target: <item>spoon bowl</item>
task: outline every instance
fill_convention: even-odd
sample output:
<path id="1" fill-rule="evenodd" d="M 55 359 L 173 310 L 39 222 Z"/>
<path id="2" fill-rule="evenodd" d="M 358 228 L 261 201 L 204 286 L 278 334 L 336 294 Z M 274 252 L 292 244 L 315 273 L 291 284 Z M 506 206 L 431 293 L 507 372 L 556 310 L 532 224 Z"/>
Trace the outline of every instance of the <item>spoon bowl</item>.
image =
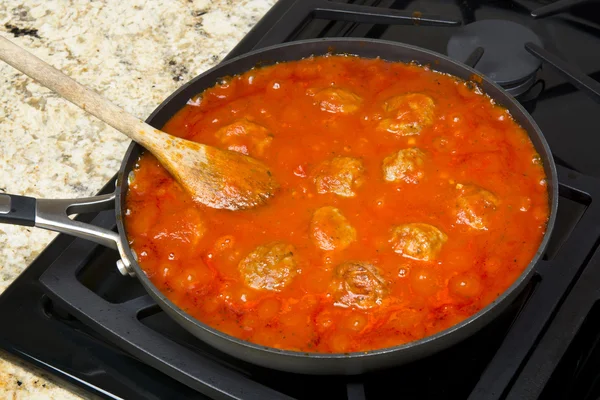
<path id="1" fill-rule="evenodd" d="M 87 112 L 113 127 L 143 146 L 155 156 L 161 164 L 192 197 L 197 202 L 213 208 L 232 210 L 239 210 L 253 208 L 264 204 L 270 197 L 274 196 L 279 186 L 266 165 L 257 160 L 239 153 L 210 146 L 176 137 L 154 128 L 120 108 L 90 89 L 86 88 L 58 70 L 0 35 L 0 59 L 39 82 Z"/>

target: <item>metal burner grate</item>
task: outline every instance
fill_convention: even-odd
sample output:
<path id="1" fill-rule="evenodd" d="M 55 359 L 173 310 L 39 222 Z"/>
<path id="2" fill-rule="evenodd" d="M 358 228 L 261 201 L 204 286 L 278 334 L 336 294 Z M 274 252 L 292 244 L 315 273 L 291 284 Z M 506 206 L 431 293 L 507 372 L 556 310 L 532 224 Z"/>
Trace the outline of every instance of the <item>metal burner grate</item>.
<path id="1" fill-rule="evenodd" d="M 600 181 L 560 167 L 559 172 L 561 201 L 568 209 L 559 208 L 559 225 L 576 224 L 562 245 L 556 240 L 549 248 L 555 253 L 539 264 L 537 275 L 529 289 L 507 314 L 477 335 L 474 341 L 469 340 L 437 356 L 413 364 L 380 373 L 351 378 L 337 377 L 309 377 L 277 372 L 243 363 L 213 349 L 192 337 L 167 318 L 147 295 L 137 297 L 116 299 L 111 292 L 99 287 L 90 289 L 85 283 L 99 276 L 99 267 L 106 276 L 101 276 L 101 282 L 113 281 L 105 287 L 110 288 L 126 283 L 119 291 L 135 289 L 133 280 L 118 276 L 108 259 L 119 257 L 114 251 L 102 249 L 103 256 L 98 257 L 98 245 L 77 238 L 39 278 L 56 308 L 69 311 L 61 319 L 74 318 L 138 359 L 179 381 L 210 397 L 231 399 L 310 398 L 326 392 L 331 399 L 348 397 L 352 399 L 378 398 L 400 382 L 422 381 L 446 375 L 444 384 L 464 375 L 464 370 L 454 377 L 447 371 L 449 360 L 469 356 L 476 370 L 487 368 L 479 380 L 472 374 L 471 388 L 440 387 L 436 395 L 470 394 L 473 399 L 498 397 L 507 390 L 519 390 L 519 383 L 528 381 L 527 369 L 520 373 L 521 365 L 527 362 L 530 350 L 539 338 L 570 285 L 586 266 L 600 238 L 600 210 L 591 199 L 600 198 Z M 108 211 L 100 214 L 91 222 L 109 229 L 115 226 L 114 218 Z M 490 330 L 506 329 L 502 343 L 488 339 Z M 480 344 L 481 339 L 488 345 L 482 358 Z M 431 363 L 436 363 L 441 371 L 431 371 Z M 543 379 L 536 370 L 535 379 Z M 396 388 L 394 392 L 401 394 L 403 389 Z M 101 263 L 93 261 L 106 257 Z"/>

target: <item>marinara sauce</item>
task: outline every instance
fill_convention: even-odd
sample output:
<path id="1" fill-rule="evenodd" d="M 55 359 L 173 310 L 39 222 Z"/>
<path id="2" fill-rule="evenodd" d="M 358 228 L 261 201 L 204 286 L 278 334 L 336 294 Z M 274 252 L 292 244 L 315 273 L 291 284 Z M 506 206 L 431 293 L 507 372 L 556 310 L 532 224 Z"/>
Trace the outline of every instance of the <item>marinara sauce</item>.
<path id="1" fill-rule="evenodd" d="M 348 56 L 322 56 L 260 68 L 224 80 L 193 99 L 166 124 L 163 130 L 184 138 L 247 154 L 267 164 L 281 187 L 268 204 L 256 209 L 232 212 L 196 205 L 150 153 L 142 155 L 131 179 L 125 220 L 128 237 L 143 271 L 166 296 L 192 316 L 218 330 L 247 341 L 277 348 L 310 352 L 357 352 L 393 346 L 420 339 L 456 324 L 486 306 L 513 283 L 532 259 L 543 237 L 549 215 L 547 184 L 541 161 L 525 131 L 513 119 L 507 110 L 498 106 L 475 85 L 421 66 Z"/>

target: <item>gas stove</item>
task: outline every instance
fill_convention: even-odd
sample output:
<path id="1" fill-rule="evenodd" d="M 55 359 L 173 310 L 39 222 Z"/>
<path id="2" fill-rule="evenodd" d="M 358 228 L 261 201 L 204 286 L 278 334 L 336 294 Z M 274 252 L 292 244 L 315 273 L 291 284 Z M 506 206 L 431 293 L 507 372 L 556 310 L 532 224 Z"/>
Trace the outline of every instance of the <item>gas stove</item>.
<path id="1" fill-rule="evenodd" d="M 597 249 L 600 242 L 600 136 L 596 131 L 600 103 L 600 2 L 579 0 L 547 1 L 415 1 L 371 0 L 337 2 L 322 0 L 280 0 L 226 58 L 231 58 L 254 49 L 293 40 L 324 37 L 363 37 L 399 41 L 437 51 L 469 64 L 504 87 L 526 107 L 544 132 L 558 165 L 560 188 L 559 207 L 555 229 L 548 249 L 527 289 L 506 311 L 483 330 L 450 349 L 408 365 L 359 376 L 308 376 L 274 371 L 242 362 L 215 350 L 187 333 L 161 311 L 135 279 L 122 277 L 115 266 L 118 253 L 86 241 L 59 235 L 0 297 L 0 320 L 12 323 L 1 328 L 0 347 L 70 383 L 104 398 L 151 399 L 193 398 L 252 399 L 373 399 L 393 397 L 407 399 L 597 399 L 600 395 L 600 305 L 600 253 Z M 77 217 L 105 228 L 115 229 L 114 211 Z M 115 187 L 113 178 L 100 193 L 108 193 Z"/>

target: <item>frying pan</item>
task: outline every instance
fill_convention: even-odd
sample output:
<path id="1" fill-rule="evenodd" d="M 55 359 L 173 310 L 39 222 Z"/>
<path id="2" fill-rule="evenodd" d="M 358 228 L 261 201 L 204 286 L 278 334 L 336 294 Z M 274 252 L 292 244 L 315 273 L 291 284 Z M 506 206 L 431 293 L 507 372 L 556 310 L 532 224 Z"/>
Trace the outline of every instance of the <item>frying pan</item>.
<path id="1" fill-rule="evenodd" d="M 542 160 L 548 183 L 550 216 L 544 237 L 533 259 L 515 282 L 492 303 L 464 321 L 434 335 L 398 346 L 365 352 L 338 354 L 306 353 L 282 350 L 258 345 L 235 338 L 210 327 L 188 315 L 169 300 L 154 286 L 139 266 L 128 244 L 123 218 L 129 175 L 144 149 L 134 142 L 129 146 L 117 177 L 116 191 L 112 194 L 72 200 L 47 200 L 0 193 L 0 222 L 44 228 L 91 240 L 119 251 L 121 259 L 116 263 L 121 273 L 135 276 L 157 303 L 170 317 L 196 337 L 222 351 L 240 359 L 270 368 L 305 374 L 356 374 L 406 363 L 426 356 L 451 346 L 476 332 L 502 312 L 524 288 L 532 275 L 537 262 L 543 254 L 554 226 L 558 199 L 558 185 L 556 168 L 547 143 L 536 123 L 520 104 L 496 84 L 469 67 L 432 51 L 400 43 L 369 39 L 337 38 L 300 41 L 275 46 L 252 52 L 223 63 L 195 78 L 167 98 L 146 120 L 149 124 L 159 129 L 194 96 L 212 86 L 223 77 L 242 73 L 258 65 L 268 65 L 277 62 L 296 60 L 313 55 L 336 54 L 352 54 L 367 58 L 379 57 L 389 61 L 416 62 L 429 65 L 435 70 L 451 74 L 465 80 L 471 80 L 474 75 L 478 77 L 480 87 L 500 105 L 506 107 L 518 123 L 526 130 Z M 118 233 L 69 219 L 68 214 L 94 212 L 115 208 Z"/>

